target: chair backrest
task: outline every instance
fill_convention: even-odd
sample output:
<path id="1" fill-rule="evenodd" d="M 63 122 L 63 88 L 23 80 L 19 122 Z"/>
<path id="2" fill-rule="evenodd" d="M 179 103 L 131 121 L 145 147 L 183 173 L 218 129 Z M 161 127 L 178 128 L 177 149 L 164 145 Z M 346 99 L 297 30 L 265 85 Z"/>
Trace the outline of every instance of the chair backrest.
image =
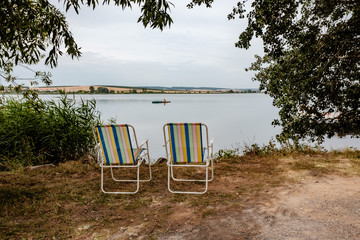
<path id="1" fill-rule="evenodd" d="M 170 148 L 171 161 L 175 163 L 200 163 L 204 162 L 204 150 L 202 138 L 202 126 L 204 125 L 206 128 L 206 125 L 200 123 L 169 123 L 165 125 L 168 129 L 169 142 Z"/>
<path id="2" fill-rule="evenodd" d="M 104 160 L 106 164 L 135 164 L 136 160 L 134 156 L 129 129 L 129 125 L 125 124 L 121 124 L 119 125 L 99 125 L 95 126 L 97 138 L 99 140 Z"/>

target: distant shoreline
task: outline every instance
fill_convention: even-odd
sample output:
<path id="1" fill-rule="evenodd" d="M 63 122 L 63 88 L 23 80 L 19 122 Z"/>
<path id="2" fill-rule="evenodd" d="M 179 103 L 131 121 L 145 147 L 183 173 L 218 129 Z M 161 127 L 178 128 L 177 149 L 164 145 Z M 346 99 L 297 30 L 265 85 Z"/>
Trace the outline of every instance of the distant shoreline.
<path id="1" fill-rule="evenodd" d="M 246 89 L 224 88 L 211 88 L 203 87 L 199 88 L 185 87 L 140 87 L 120 86 L 98 85 L 88 85 L 84 86 L 57 86 L 37 87 L 33 87 L 27 88 L 36 91 L 40 94 L 58 94 L 60 90 L 67 93 L 84 94 L 213 94 L 236 93 L 260 93 L 259 89 L 254 89 L 250 88 Z"/>

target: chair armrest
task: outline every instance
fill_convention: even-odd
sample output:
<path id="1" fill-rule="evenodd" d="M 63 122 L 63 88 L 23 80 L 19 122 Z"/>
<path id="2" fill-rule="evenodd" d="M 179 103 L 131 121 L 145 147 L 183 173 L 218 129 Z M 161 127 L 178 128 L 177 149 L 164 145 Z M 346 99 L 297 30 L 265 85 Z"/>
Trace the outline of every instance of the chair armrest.
<path id="1" fill-rule="evenodd" d="M 212 159 L 213 155 L 213 149 L 214 137 L 210 140 L 209 151 L 208 149 L 209 153 L 209 155 Z"/>
<path id="2" fill-rule="evenodd" d="M 103 163 L 104 161 L 102 151 L 100 144 L 101 143 L 97 143 L 94 148 L 95 151 L 97 156 L 97 162 L 99 165 Z"/>
<path id="3" fill-rule="evenodd" d="M 137 160 L 137 165 L 135 166 L 140 166 L 144 159 L 141 158 L 138 162 Z M 145 162 L 146 162 L 146 161 L 145 160 Z"/>
<path id="4" fill-rule="evenodd" d="M 145 140 L 139 145 L 138 149 L 145 148 L 142 146 L 146 144 L 145 150 L 146 149 L 148 155 L 149 148 L 148 150 L 148 139 L 147 139 Z M 146 158 L 145 163 L 151 165 L 151 160 L 150 158 Z"/>
<path id="5" fill-rule="evenodd" d="M 211 149 L 213 146 L 214 140 L 214 136 L 210 141 L 210 145 L 209 143 Z"/>
<path id="6" fill-rule="evenodd" d="M 148 142 L 148 139 L 144 140 L 139 146 L 140 149 L 144 144 Z"/>

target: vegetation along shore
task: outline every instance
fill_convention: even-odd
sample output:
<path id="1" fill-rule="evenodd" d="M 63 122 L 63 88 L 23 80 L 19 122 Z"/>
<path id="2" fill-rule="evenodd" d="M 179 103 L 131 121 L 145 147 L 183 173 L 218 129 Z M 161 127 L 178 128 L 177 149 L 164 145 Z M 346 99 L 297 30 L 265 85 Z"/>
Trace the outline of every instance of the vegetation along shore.
<path id="1" fill-rule="evenodd" d="M 302 141 L 323 143 L 325 138 L 337 136 L 360 137 L 360 40 L 360 6 L 357 1 L 317 1 L 311 0 L 279 1 L 238 1 L 223 19 L 245 21 L 245 27 L 236 39 L 235 47 L 246 50 L 255 45 L 252 38 L 261 38 L 262 48 L 245 70 L 255 71 L 252 80 L 258 82 L 259 89 L 242 89 L 139 87 L 127 87 L 102 85 L 74 86 L 52 86 L 52 73 L 39 70 L 39 64 L 54 68 L 63 63 L 59 57 L 65 54 L 75 60 L 84 55 L 102 56 L 90 36 L 82 54 L 81 48 L 70 29 L 78 29 L 67 21 L 69 11 L 78 14 L 87 6 L 95 10 L 100 6 L 100 1 L 58 0 L 63 4 L 57 5 L 48 0 L 1 0 L 0 5 L 1 39 L 0 52 L 0 239 L 197 239 L 201 240 L 230 239 L 324 239 L 328 240 L 347 239 L 360 239 L 360 151 L 356 149 L 327 151 L 302 145 Z M 167 93 L 239 93 L 261 91 L 272 97 L 272 104 L 279 109 L 278 116 L 272 123 L 282 129 L 276 137 L 280 147 L 271 142 L 266 146 L 248 145 L 240 152 L 236 149 L 223 149 L 216 153 L 214 179 L 205 195 L 171 194 L 167 188 L 167 166 L 164 159 L 159 159 L 153 167 L 153 180 L 148 183 L 141 183 L 140 191 L 134 195 L 103 194 L 100 189 L 100 169 L 95 160 L 94 141 L 91 129 L 95 125 L 104 123 L 96 109 L 96 100 L 76 102 L 65 93 L 94 94 Z M 161 43 L 159 50 L 171 49 L 171 53 L 185 49 L 182 45 L 186 41 L 192 44 L 191 53 L 182 53 L 178 62 L 186 63 L 185 68 L 178 67 L 175 61 L 165 59 L 144 65 L 148 61 L 141 61 L 138 67 L 149 84 L 183 84 L 178 80 L 200 80 L 210 84 L 206 75 L 198 78 L 195 72 L 210 72 L 217 86 L 226 85 L 226 72 L 213 72 L 211 68 L 229 71 L 239 81 L 243 76 L 225 66 L 217 65 L 227 59 L 236 63 L 236 70 L 248 58 L 238 53 L 242 58 L 239 63 L 225 52 L 221 55 L 203 55 L 207 50 L 198 50 L 199 42 L 179 34 L 181 40 L 146 40 L 150 43 Z M 138 21 L 145 27 L 165 30 L 174 24 L 171 14 L 175 5 L 166 0 L 153 1 L 141 0 L 118 1 L 104 0 L 102 4 L 128 9 L 139 7 Z M 213 0 L 188 0 L 186 7 L 195 11 L 199 5 L 217 8 Z M 209 43 L 225 42 L 226 36 L 216 34 L 216 40 L 211 40 L 211 31 L 201 36 L 201 45 L 206 38 Z M 172 74 L 187 72 L 187 77 L 157 79 L 165 75 L 164 69 L 171 69 Z M 39 93 L 58 94 L 62 96 L 56 100 L 45 101 L 37 97 Z M 144 52 L 131 51 L 131 59 L 143 59 Z M 130 63 L 117 58 L 115 52 L 110 59 L 117 59 L 116 67 Z M 100 81 L 106 82 L 108 67 L 98 75 Z M 88 65 L 82 70 L 101 69 L 103 65 Z M 31 73 L 30 77 L 17 73 L 19 67 Z M 78 78 L 70 73 L 68 81 L 75 84 Z M 180 173 L 189 179 L 189 169 L 183 169 Z M 116 68 L 116 80 L 122 76 L 121 68 Z M 124 29 L 136 29 L 123 27 L 110 30 L 120 32 Z M 11 93 L 21 93 L 23 98 L 13 97 Z M 131 49 L 137 49 L 136 42 L 131 40 Z M 195 189 L 200 185 L 189 183 L 188 187 Z M 130 177 L 130 169 L 124 172 L 124 177 Z M 156 49 L 156 44 L 143 49 Z M 223 49 L 211 45 L 219 53 Z M 129 77 L 135 81 L 145 78 Z M 110 39 L 102 39 L 101 46 Z M 37 87 L 39 82 L 48 87 Z M 146 166 L 141 169 L 142 174 L 147 170 Z M 168 62 L 172 65 L 164 65 L 159 62 Z M 67 84 L 58 79 L 57 84 Z M 123 44 L 117 41 L 115 48 Z M 186 21 L 192 25 L 196 21 Z M 108 178 L 104 182 L 111 184 Z"/>
<path id="2" fill-rule="evenodd" d="M 229 88 L 200 87 L 199 88 L 191 87 L 154 87 L 144 86 L 140 87 L 124 86 L 97 85 L 96 85 L 89 85 L 85 86 L 54 86 L 32 87 L 26 87 L 22 86 L 22 91 L 30 90 L 36 92 L 40 94 L 58 94 L 60 91 L 68 93 L 87 94 L 134 94 L 138 93 L 145 94 L 206 94 L 236 93 L 259 93 L 260 91 L 255 88 L 247 88 L 243 89 Z M 3 92 L 6 93 L 14 93 L 17 92 L 13 89 L 5 88 Z"/>

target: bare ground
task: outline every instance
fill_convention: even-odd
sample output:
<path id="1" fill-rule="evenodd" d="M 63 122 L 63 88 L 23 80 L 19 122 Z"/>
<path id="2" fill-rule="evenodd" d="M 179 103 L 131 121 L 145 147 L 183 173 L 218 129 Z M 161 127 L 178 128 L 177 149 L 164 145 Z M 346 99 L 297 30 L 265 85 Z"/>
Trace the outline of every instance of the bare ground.
<path id="1" fill-rule="evenodd" d="M 262 240 L 279 239 L 325 239 L 329 240 L 334 239 L 360 239 L 360 177 L 356 176 L 349 177 L 333 175 L 330 176 L 312 177 L 305 179 L 300 183 L 277 188 L 268 193 L 268 197 L 255 204 L 249 203 L 240 211 L 236 211 L 223 209 L 221 214 L 211 217 L 202 222 L 193 222 L 188 219 L 197 213 L 189 211 L 187 208 L 183 209 L 179 205 L 179 212 L 175 212 L 172 217 L 184 220 L 184 223 L 171 231 L 161 235 L 158 239 L 169 239 L 173 240 L 188 239 L 256 239 Z"/>
<path id="2" fill-rule="evenodd" d="M 360 239 L 360 177 L 348 177 L 331 175 L 324 177 L 313 177 L 303 180 L 302 183 L 275 190 L 273 194 L 274 198 L 267 200 L 262 204 L 246 210 L 245 213 L 251 215 L 253 220 L 259 226 L 259 234 L 253 239 L 349 239 Z"/>
<path id="3" fill-rule="evenodd" d="M 194 195 L 172 194 L 167 191 L 165 163 L 156 164 L 153 168 L 153 180 L 149 183 L 142 183 L 138 194 L 125 196 L 104 194 L 99 191 L 99 167 L 75 162 L 49 169 L 8 173 L 0 173 L 0 219 L 0 239 L 159 239 L 180 240 L 254 239 L 258 240 L 279 239 L 360 239 L 360 153 L 356 152 L 350 156 L 342 154 L 309 154 L 281 157 L 267 157 L 249 156 L 221 160 L 215 163 L 215 180 L 210 183 L 208 192 L 203 195 Z M 202 188 L 200 184 L 192 184 L 190 188 Z M 190 187 L 182 184 L 173 187 Z M 179 172 L 185 175 L 189 172 Z M 141 172 L 145 173 L 146 167 Z"/>

